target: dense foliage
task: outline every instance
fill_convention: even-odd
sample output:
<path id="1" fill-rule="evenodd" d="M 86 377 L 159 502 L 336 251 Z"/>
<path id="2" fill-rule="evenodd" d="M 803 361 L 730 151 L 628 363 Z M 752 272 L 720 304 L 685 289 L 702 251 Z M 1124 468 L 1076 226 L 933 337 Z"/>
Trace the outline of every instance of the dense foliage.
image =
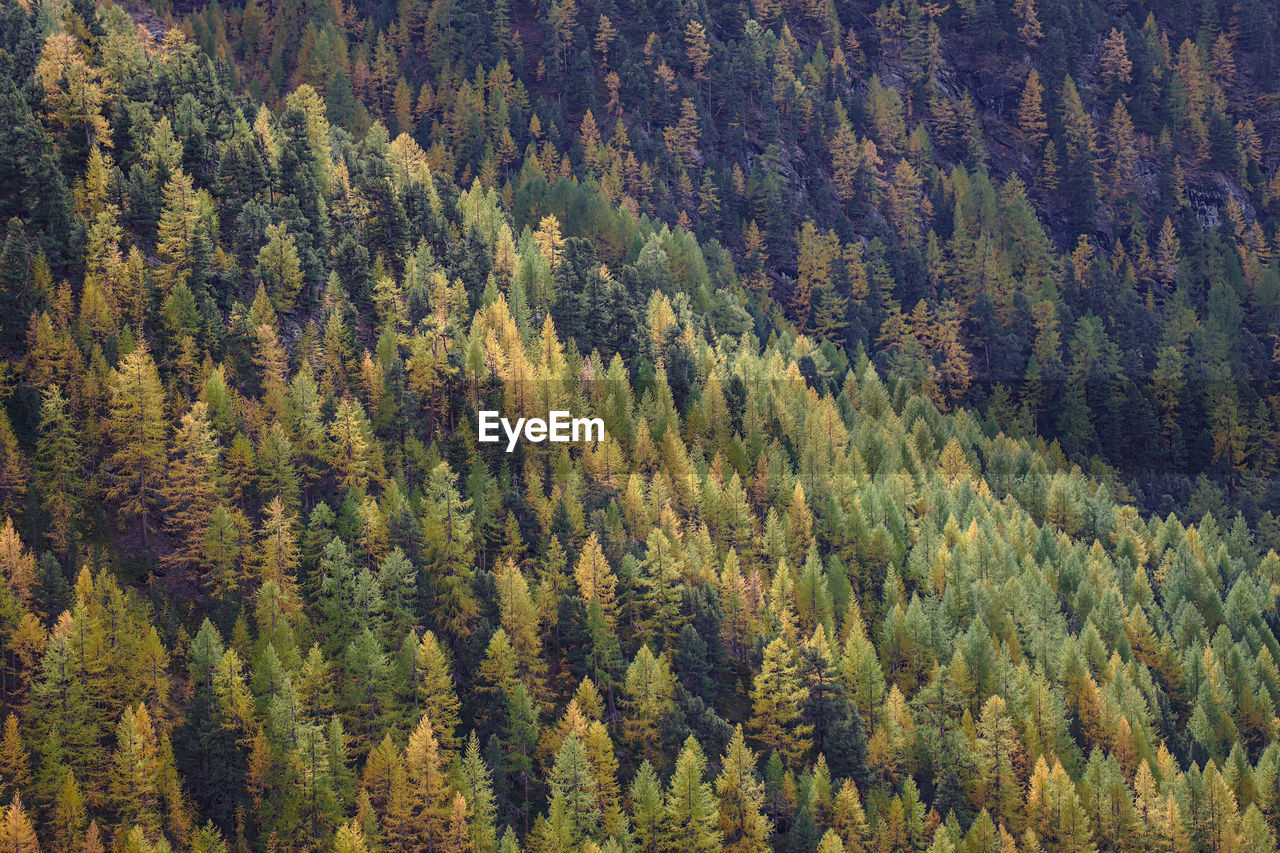
<path id="1" fill-rule="evenodd" d="M 1274 851 L 1280 823 L 1280 532 L 1273 479 L 1280 449 L 1280 285 L 1275 150 L 1276 11 L 1260 0 L 1165 4 L 1153 16 L 1121 3 L 779 4 L 404 2 L 141 9 L 81 0 L 0 1 L 0 755 L 0 845 L 9 851 L 239 851 L 1008 853 Z M 603 419 L 609 438 L 595 445 L 483 444 L 475 434 L 480 409 L 537 417 L 556 409 Z"/>

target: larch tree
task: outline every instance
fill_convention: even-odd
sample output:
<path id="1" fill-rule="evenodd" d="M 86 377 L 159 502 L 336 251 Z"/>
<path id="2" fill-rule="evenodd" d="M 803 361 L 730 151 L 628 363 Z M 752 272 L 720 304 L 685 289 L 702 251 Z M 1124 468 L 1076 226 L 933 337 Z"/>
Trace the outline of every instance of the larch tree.
<path id="1" fill-rule="evenodd" d="M 887 200 L 890 215 L 900 239 L 905 243 L 916 243 L 919 239 L 922 222 L 920 212 L 923 181 L 908 159 L 901 159 L 895 167 L 893 179 L 889 184 L 887 192 Z"/>
<path id="2" fill-rule="evenodd" d="M 0 782 L 3 786 L 1 790 L 5 797 L 10 797 L 28 787 L 32 781 L 30 765 L 30 757 L 20 734 L 17 716 L 11 712 L 5 717 L 3 738 L 0 742 Z"/>
<path id="3" fill-rule="evenodd" d="M 663 848 L 663 826 L 665 822 L 665 811 L 661 784 L 652 766 L 648 761 L 643 761 L 636 773 L 628 792 L 631 811 L 631 821 L 638 850 L 648 853 L 659 853 Z"/>
<path id="4" fill-rule="evenodd" d="M 122 358 L 118 368 L 111 374 L 111 401 L 107 427 L 114 449 L 107 461 L 109 481 L 107 495 L 118 503 L 120 511 L 126 516 L 132 516 L 140 526 L 144 547 L 149 547 L 149 514 L 160 501 L 166 465 L 165 428 L 163 417 L 163 394 L 155 363 L 146 347 L 140 344 Z"/>
<path id="5" fill-rule="evenodd" d="M 242 513 L 219 503 L 211 510 L 202 540 L 201 569 L 203 573 L 201 581 L 215 597 L 223 601 L 232 601 L 242 581 L 240 567 L 248 539 L 249 522 Z"/>
<path id="6" fill-rule="evenodd" d="M 1113 199 L 1121 198 L 1132 188 L 1139 159 L 1139 152 L 1137 136 L 1132 120 L 1122 99 L 1117 99 L 1111 115 L 1107 142 L 1110 164 L 1110 189 Z"/>
<path id="7" fill-rule="evenodd" d="M 716 802 L 711 783 L 704 780 L 706 758 L 696 739 L 690 736 L 685 742 L 677 759 L 666 797 L 666 838 L 669 849 L 698 851 L 708 853 L 722 849 L 722 837 L 719 829 Z"/>
<path id="8" fill-rule="evenodd" d="M 1113 27 L 1109 34 L 1103 41 L 1100 62 L 1102 80 L 1112 91 L 1119 91 L 1129 84 L 1132 78 L 1133 64 L 1129 57 L 1126 39 L 1123 32 Z"/>
<path id="9" fill-rule="evenodd" d="M 463 498 L 457 488 L 457 476 L 444 461 L 430 472 L 426 486 L 427 497 L 422 525 L 423 534 L 427 544 L 424 571 L 427 589 L 433 596 L 431 606 L 435 615 L 453 636 L 462 636 L 477 614 L 477 603 L 470 588 L 474 551 L 473 543 L 471 501 Z"/>
<path id="10" fill-rule="evenodd" d="M 7 413 L 0 409 L 0 512 L 11 515 L 17 511 L 26 494 L 31 475 L 30 465 L 20 446 Z"/>
<path id="11" fill-rule="evenodd" d="M 819 842 L 817 849 L 817 853 L 845 853 L 845 847 L 839 835 L 833 830 L 828 830 L 822 837 Z"/>
<path id="12" fill-rule="evenodd" d="M 52 818 L 54 849 L 75 850 L 84 838 L 89 819 L 86 809 L 84 797 L 73 773 L 68 770 L 64 773 L 63 779 L 55 800 Z"/>
<path id="13" fill-rule="evenodd" d="M 366 414 L 359 401 L 346 396 L 338 405 L 333 421 L 329 428 L 329 435 L 333 450 L 333 460 L 340 485 L 350 488 L 364 488 L 369 482 L 374 471 L 374 448 Z"/>
<path id="14" fill-rule="evenodd" d="M 418 842 L 430 850 L 442 845 L 447 833 L 449 812 L 452 801 L 452 791 L 444 772 L 444 768 L 435 736 L 432 722 L 425 713 L 411 735 L 405 754 L 412 794 L 413 813 L 418 816 L 416 823 L 419 835 Z"/>
<path id="15" fill-rule="evenodd" d="M 77 147 L 92 148 L 95 143 L 111 148 L 112 138 L 109 124 L 104 113 L 110 101 L 108 89 L 109 81 L 104 80 L 103 70 L 89 61 L 77 39 L 70 33 L 59 32 L 48 35 L 35 70 L 35 75 L 43 85 L 45 107 L 49 119 L 62 125 L 68 135 L 83 133 L 83 141 L 76 140 Z"/>
<path id="16" fill-rule="evenodd" d="M 1033 770 L 1026 799 L 1026 809 L 1028 824 L 1049 850 L 1092 850 L 1092 832 L 1087 814 L 1083 808 L 1075 786 L 1060 763 L 1055 761 L 1051 771 L 1042 755 Z"/>
<path id="17" fill-rule="evenodd" d="M 427 631 L 421 639 L 416 656 L 415 670 L 418 681 L 418 696 L 425 716 L 432 721 L 437 742 L 446 756 L 451 756 L 459 749 L 461 742 L 458 736 L 460 702 L 455 691 L 452 666 L 447 652 L 433 632 Z"/>
<path id="18" fill-rule="evenodd" d="M 542 656 L 542 642 L 539 631 L 538 610 L 523 574 L 511 561 L 505 561 L 499 565 L 495 580 L 498 588 L 500 623 L 509 636 L 515 657 L 519 676 L 532 695 L 543 696 L 543 682 L 547 667 Z"/>
<path id="19" fill-rule="evenodd" d="M 1034 48 L 1044 36 L 1042 25 L 1039 20 L 1034 0 L 1014 0 L 1013 11 L 1019 20 L 1018 35 L 1027 48 Z"/>
<path id="20" fill-rule="evenodd" d="M 863 150 L 842 103 L 837 100 L 835 129 L 828 143 L 828 148 L 831 158 L 832 178 L 837 196 L 841 201 L 848 202 L 854 199 L 857 194 L 859 173 L 863 165 L 862 157 Z"/>
<path id="21" fill-rule="evenodd" d="M 81 848 L 81 853 L 105 853 L 106 848 L 101 838 L 101 832 L 96 819 L 92 819 L 86 831 Z"/>
<path id="22" fill-rule="evenodd" d="M 188 284 L 193 270 L 200 259 L 201 245 L 204 236 L 201 232 L 201 203 L 200 192 L 196 190 L 191 176 L 179 169 L 171 175 L 163 190 L 164 206 L 159 220 L 156 252 L 161 262 L 154 275 L 160 293 L 166 298 L 179 286 Z"/>
<path id="23" fill-rule="evenodd" d="M 23 805 L 20 794 L 15 794 L 11 804 L 4 809 L 3 823 L 0 827 L 0 846 L 12 853 L 40 853 L 40 848 L 35 828 Z"/>
<path id="24" fill-rule="evenodd" d="M 640 578 L 641 598 L 646 615 L 645 624 L 651 635 L 665 646 L 678 634 L 683 620 L 680 610 L 682 602 L 683 559 L 680 552 L 660 529 L 655 528 L 648 537 L 646 553 L 641 565 L 642 573 Z"/>
<path id="25" fill-rule="evenodd" d="M 1047 135 L 1048 127 L 1043 105 L 1043 91 L 1038 72 L 1032 67 L 1025 82 L 1018 108 L 1018 125 L 1024 139 L 1031 145 L 1037 151 Z"/>
<path id="26" fill-rule="evenodd" d="M 356 821 L 352 820 L 342 825 L 335 835 L 332 847 L 333 853 L 369 853 L 362 830 Z"/>
<path id="27" fill-rule="evenodd" d="M 829 279 L 832 254 L 829 248 L 827 236 L 819 231 L 810 219 L 804 223 L 796 236 L 798 251 L 798 264 L 797 277 L 790 296 L 791 312 L 800 331 L 805 331 L 809 326 L 814 290 Z"/>
<path id="28" fill-rule="evenodd" d="M 300 558 L 296 517 L 288 513 L 279 498 L 274 498 L 264 510 L 264 516 L 259 535 L 259 547 L 257 553 L 257 579 L 260 584 L 273 583 L 279 587 L 287 609 L 293 613 L 300 605 L 297 588 L 296 575 Z"/>
<path id="29" fill-rule="evenodd" d="M 257 274 L 265 287 L 276 309 L 283 312 L 288 311 L 293 307 L 303 284 L 303 273 L 295 241 L 284 224 L 267 226 L 265 234 L 266 243 L 257 255 Z"/>
<path id="30" fill-rule="evenodd" d="M 151 837 L 155 837 L 161 826 L 158 783 L 161 769 L 158 758 L 158 746 L 154 729 L 145 704 L 140 704 L 135 708 L 126 708 L 118 726 L 111 784 L 111 800 L 122 827 L 140 827 Z"/>
<path id="31" fill-rule="evenodd" d="M 767 300 L 770 287 L 767 270 L 768 257 L 765 239 L 754 218 L 748 224 L 744 232 L 744 267 L 742 271 L 744 286 L 762 301 Z"/>
<path id="32" fill-rule="evenodd" d="M 4 525 L 0 530 L 0 574 L 7 583 L 10 591 L 21 602 L 27 603 L 32 600 L 37 580 L 37 562 L 34 554 L 25 547 L 14 525 L 12 518 L 6 517 Z"/>
<path id="33" fill-rule="evenodd" d="M 977 799 L 986 805 L 998 823 L 1020 830 L 1020 816 L 1023 797 L 1021 778 L 1025 771 L 1021 742 L 1006 709 L 1006 704 L 1000 696 L 992 695 L 983 706 L 977 729 L 978 737 L 977 757 L 979 766 Z"/>
<path id="34" fill-rule="evenodd" d="M 479 740 L 473 730 L 470 736 L 465 750 L 454 772 L 454 781 L 457 792 L 465 805 L 466 823 L 466 833 L 475 850 L 485 853 L 493 853 L 498 841 L 495 822 L 496 806 L 490 771 L 480 753 Z"/>
<path id="35" fill-rule="evenodd" d="M 1171 286 L 1177 277 L 1181 263 L 1181 242 L 1171 219 L 1166 217 L 1161 228 L 1157 243 L 1155 263 L 1157 276 L 1160 281 L 1167 286 Z"/>
<path id="36" fill-rule="evenodd" d="M 539 251 L 553 271 L 559 260 L 560 252 L 564 245 L 564 239 L 561 232 L 561 226 L 557 218 L 551 213 L 542 218 L 537 229 L 534 233 L 534 239 Z"/>
<path id="37" fill-rule="evenodd" d="M 598 21 L 594 45 L 596 52 L 600 54 L 602 65 L 607 68 L 609 63 L 609 53 L 618 35 L 618 32 L 611 19 L 601 12 Z"/>
<path id="38" fill-rule="evenodd" d="M 586 841 L 595 840 L 599 834 L 601 816 L 595 790 L 595 782 L 583 744 L 576 733 L 571 733 L 556 754 L 549 780 L 550 792 L 546 838 L 553 841 L 553 849 L 572 849 Z"/>
<path id="39" fill-rule="evenodd" d="M 812 725 L 804 723 L 801 718 L 801 709 L 808 693 L 800 682 L 793 653 L 782 637 L 774 639 L 766 648 L 760 673 L 755 676 L 750 696 L 754 709 L 749 724 L 758 741 L 768 749 L 780 752 L 791 762 L 800 762 L 811 748 Z"/>
<path id="40" fill-rule="evenodd" d="M 623 737 L 639 748 L 646 758 L 653 754 L 660 721 L 662 717 L 672 706 L 673 678 L 665 656 L 655 657 L 646 644 L 642 645 L 627 671 L 624 689 Z"/>
<path id="41" fill-rule="evenodd" d="M 197 572 L 204 557 L 206 535 L 217 498 L 218 466 L 218 449 L 208 417 L 207 403 L 198 402 L 183 417 L 176 431 L 167 475 L 162 490 L 167 505 L 166 530 L 177 543 L 176 549 L 165 557 L 165 563 L 184 571 Z"/>
<path id="42" fill-rule="evenodd" d="M 64 555 L 70 546 L 73 526 L 78 518 L 83 502 L 83 458 L 79 436 L 66 400 L 57 385 L 45 390 L 40 413 L 40 427 L 35 464 L 36 483 L 41 499 L 41 508 L 51 517 L 50 543 L 54 550 Z"/>
<path id="43" fill-rule="evenodd" d="M 831 822 L 833 828 L 840 836 L 847 853 L 865 853 L 869 849 L 871 835 L 859 793 L 852 780 L 846 780 L 834 799 Z"/>
<path id="44" fill-rule="evenodd" d="M 695 19 L 691 19 L 686 26 L 685 33 L 686 56 L 693 71 L 694 78 L 701 82 L 707 80 L 706 69 L 711 57 L 711 51 L 709 46 L 705 27 Z"/>
<path id="45" fill-rule="evenodd" d="M 715 782 L 715 789 L 718 796 L 718 826 L 722 842 L 722 849 L 731 853 L 768 853 L 773 826 L 760 810 L 764 800 L 764 791 L 756 772 L 756 757 L 746 745 L 742 725 L 737 725 L 721 764 L 721 771 Z"/>
<path id="46" fill-rule="evenodd" d="M 609 623 L 613 625 L 616 614 L 616 596 L 617 578 L 606 559 L 596 534 L 593 532 L 583 546 L 574 571 L 574 577 L 583 600 L 589 603 L 598 602 Z"/>

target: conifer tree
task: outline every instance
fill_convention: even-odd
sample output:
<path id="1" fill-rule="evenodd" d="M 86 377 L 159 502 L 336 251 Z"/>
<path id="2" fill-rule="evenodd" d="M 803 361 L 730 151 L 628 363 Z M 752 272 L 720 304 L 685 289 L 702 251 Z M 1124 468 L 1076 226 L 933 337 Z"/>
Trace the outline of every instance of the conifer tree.
<path id="1" fill-rule="evenodd" d="M 721 770 L 715 784 L 718 801 L 718 826 L 722 840 L 722 849 L 735 853 L 765 853 L 770 849 L 768 842 L 774 828 L 760 810 L 765 795 L 756 773 L 756 758 L 746 745 L 741 725 L 737 725 L 721 764 Z"/>
<path id="2" fill-rule="evenodd" d="M 493 853 L 498 845 L 495 823 L 495 803 L 489 770 L 480 754 L 479 742 L 474 730 L 471 734 L 455 775 L 455 786 L 465 805 L 467 818 L 466 831 L 473 849 L 486 853 Z"/>
<path id="3" fill-rule="evenodd" d="M 605 557 L 596 534 L 592 533 L 582 548 L 574 573 L 574 577 L 583 600 L 588 603 L 598 602 L 608 621 L 613 624 L 616 612 L 615 595 L 617 580 Z"/>
<path id="4" fill-rule="evenodd" d="M 346 396 L 339 404 L 329 429 L 329 436 L 333 449 L 333 459 L 340 485 L 349 488 L 365 488 L 376 471 L 375 451 L 371 444 L 372 439 L 366 414 L 358 401 Z"/>
<path id="5" fill-rule="evenodd" d="M 663 849 L 663 828 L 665 824 L 665 811 L 660 781 L 652 766 L 646 761 L 641 764 L 632 781 L 628 798 L 631 805 L 631 822 L 638 849 L 647 853 L 657 853 Z"/>
<path id="6" fill-rule="evenodd" d="M 140 344 L 124 356 L 111 378 L 111 406 L 107 426 L 114 448 L 107 462 L 110 477 L 108 495 L 118 503 L 122 513 L 135 519 L 140 527 L 145 548 L 149 545 L 149 514 L 160 498 L 165 466 L 165 452 L 162 390 L 154 361 L 144 345 Z"/>
<path id="7" fill-rule="evenodd" d="M 30 758 L 19 731 L 17 716 L 11 712 L 5 717 L 3 738 L 0 742 L 0 780 L 3 784 L 2 793 L 9 798 L 28 787 L 32 781 Z"/>
<path id="8" fill-rule="evenodd" d="M 17 511 L 26 493 L 30 475 L 30 467 L 22 451 L 7 414 L 0 409 L 0 511 L 10 515 Z"/>
<path id="9" fill-rule="evenodd" d="M 24 807 L 20 794 L 15 794 L 11 803 L 4 811 L 4 821 L 0 829 L 0 845 L 14 853 L 41 853 L 34 826 Z"/>
<path id="10" fill-rule="evenodd" d="M 1061 97 L 1062 103 L 1064 149 L 1066 168 L 1065 177 L 1067 186 L 1071 187 L 1077 234 L 1091 226 L 1096 196 L 1096 169 L 1097 145 L 1095 129 L 1073 80 L 1068 75 L 1063 84 Z"/>
<path id="11" fill-rule="evenodd" d="M 647 616 L 646 623 L 652 636 L 662 641 L 663 645 L 669 644 L 681 627 L 680 611 L 682 566 L 679 555 L 663 532 L 655 528 L 649 535 L 641 580 L 643 591 L 642 598 Z"/>
<path id="12" fill-rule="evenodd" d="M 23 545 L 11 518 L 6 517 L 4 527 L 0 529 L 0 574 L 7 583 L 7 590 L 21 602 L 29 602 L 34 594 L 37 577 L 37 563 L 34 555 Z"/>
<path id="13" fill-rule="evenodd" d="M 265 235 L 266 243 L 257 255 L 257 274 L 268 292 L 277 311 L 285 312 L 293 307 L 303 283 L 303 273 L 295 242 L 284 224 L 267 226 Z"/>
<path id="14" fill-rule="evenodd" d="M 717 851 L 722 849 L 722 837 L 719 829 L 716 803 L 711 784 L 703 779 L 706 763 L 706 759 L 696 740 L 691 735 L 686 741 L 678 757 L 668 790 L 665 807 L 666 815 L 666 842 L 669 849 L 686 849 L 700 851 Z"/>
<path id="15" fill-rule="evenodd" d="M 1021 22 L 1018 31 L 1019 36 L 1028 48 L 1034 47 L 1044 36 L 1043 29 L 1038 17 L 1034 0 L 1017 0 L 1014 4 L 1014 13 Z"/>
<path id="16" fill-rule="evenodd" d="M 801 707 L 808 693 L 799 680 L 793 653 L 782 638 L 776 638 L 766 648 L 762 668 L 754 680 L 751 695 L 753 710 L 750 726 L 759 742 L 771 750 L 779 750 L 789 761 L 799 761 L 807 754 L 811 746 L 812 725 L 801 721 Z"/>
<path id="17" fill-rule="evenodd" d="M 560 223 L 554 215 L 550 214 L 542 218 L 533 237 L 540 252 L 552 270 L 554 270 L 560 258 L 560 252 L 564 244 L 564 238 L 562 237 Z"/>
<path id="18" fill-rule="evenodd" d="M 166 298 L 181 286 L 189 286 L 197 266 L 204 260 L 201 256 L 207 249 L 201 223 L 201 199 L 191 176 L 177 168 L 163 188 L 163 210 L 159 219 L 157 239 L 157 254 L 161 261 L 155 277 L 161 296 Z"/>
<path id="19" fill-rule="evenodd" d="M 37 487 L 41 496 L 41 508 L 51 517 L 50 544 L 59 554 L 65 554 L 70 546 L 73 526 L 79 515 L 83 501 L 82 448 L 66 401 L 58 387 L 54 386 L 45 391 L 40 413 L 40 428 L 35 469 Z"/>
<path id="20" fill-rule="evenodd" d="M 369 853 L 366 845 L 364 836 L 357 822 L 353 820 L 343 824 L 338 830 L 333 841 L 333 853 Z"/>
<path id="21" fill-rule="evenodd" d="M 160 828 L 159 793 L 157 786 L 161 768 L 158 761 L 156 736 L 145 704 L 140 704 L 135 708 L 126 708 L 117 728 L 117 745 L 113 761 L 113 772 L 111 780 L 111 800 L 122 827 L 137 827 L 153 838 Z"/>
<path id="22" fill-rule="evenodd" d="M 274 583 L 279 589 L 286 611 L 291 613 L 300 605 L 296 585 L 296 577 L 300 556 L 296 518 L 286 512 L 284 505 L 279 498 L 275 498 L 266 506 L 259 536 L 260 543 L 257 555 L 257 573 L 260 584 Z"/>
<path id="23" fill-rule="evenodd" d="M 467 630 L 476 612 L 476 604 L 470 588 L 473 543 L 470 501 L 463 499 L 456 487 L 457 476 L 443 461 L 431 471 L 426 485 L 428 497 L 422 525 L 423 534 L 428 544 L 424 572 L 432 613 L 453 636 L 459 636 Z"/>
<path id="24" fill-rule="evenodd" d="M 1006 711 L 1006 704 L 1000 696 L 994 694 L 984 703 L 978 725 L 978 740 L 977 757 L 980 769 L 978 801 L 983 803 L 998 823 L 1017 828 L 1022 799 L 1020 780 L 1024 770 L 1021 744 Z"/>
<path id="25" fill-rule="evenodd" d="M 546 667 L 542 657 L 542 643 L 538 630 L 538 616 L 536 606 L 524 576 L 511 562 L 507 561 L 500 565 L 495 579 L 497 583 L 501 625 L 510 639 L 519 676 L 533 695 L 541 695 Z"/>
<path id="26" fill-rule="evenodd" d="M 1113 27 L 1110 33 L 1103 41 L 1100 62 L 1103 80 L 1111 89 L 1121 89 L 1131 82 L 1133 64 L 1128 55 L 1127 43 L 1123 32 Z"/>
<path id="27" fill-rule="evenodd" d="M 65 850 L 77 850 L 85 835 L 88 818 L 84 798 L 72 772 L 66 771 L 55 801 L 52 822 L 53 848 Z"/>
<path id="28" fill-rule="evenodd" d="M 161 490 L 168 506 L 166 529 L 180 544 L 175 551 L 166 556 L 166 563 L 182 570 L 197 571 L 204 555 L 205 538 L 217 497 L 216 486 L 218 478 L 217 461 L 218 451 L 208 417 L 207 403 L 197 402 L 183 418 L 176 432 L 167 475 Z"/>
<path id="29" fill-rule="evenodd" d="M 626 709 L 623 724 L 624 738 L 640 751 L 647 759 L 654 754 L 661 718 L 672 706 L 672 693 L 674 686 L 666 656 L 655 657 L 646 645 L 642 645 L 627 671 L 624 689 L 624 705 Z"/>
<path id="30" fill-rule="evenodd" d="M 547 819 L 543 837 L 548 849 L 572 849 L 586 841 L 594 841 L 598 836 L 601 817 L 595 791 L 595 781 L 591 774 L 585 750 L 576 733 L 571 733 L 557 752 L 549 780 L 550 794 Z"/>
<path id="31" fill-rule="evenodd" d="M 1043 90 L 1037 70 L 1032 68 L 1024 85 L 1018 110 L 1019 128 L 1025 140 L 1035 149 L 1039 149 L 1047 134 L 1048 127 L 1043 106 Z"/>
<path id="32" fill-rule="evenodd" d="M 457 734 L 460 704 L 455 691 L 451 664 L 446 651 L 433 632 L 428 631 L 423 636 L 417 650 L 416 665 L 419 699 L 425 715 L 432 721 L 437 743 L 446 756 L 452 755 L 460 746 L 461 742 Z"/>
<path id="33" fill-rule="evenodd" d="M 223 601 L 233 601 L 241 582 L 241 564 L 247 543 L 248 520 L 237 511 L 219 504 L 212 509 L 203 538 L 202 565 L 204 572 L 203 581 L 215 597 Z"/>

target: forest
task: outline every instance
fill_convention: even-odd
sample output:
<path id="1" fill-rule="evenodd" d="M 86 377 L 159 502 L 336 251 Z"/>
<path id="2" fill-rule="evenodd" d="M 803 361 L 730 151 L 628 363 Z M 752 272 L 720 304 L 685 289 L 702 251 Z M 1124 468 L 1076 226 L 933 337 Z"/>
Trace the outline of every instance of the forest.
<path id="1" fill-rule="evenodd" d="M 1268 0 L 795 0 L 151 0 L 0 0 L 0 849 L 21 853 L 1243 853 L 1280 850 L 1280 13 Z M 481 441 L 479 416 L 600 418 L 605 439 L 567 444 Z"/>

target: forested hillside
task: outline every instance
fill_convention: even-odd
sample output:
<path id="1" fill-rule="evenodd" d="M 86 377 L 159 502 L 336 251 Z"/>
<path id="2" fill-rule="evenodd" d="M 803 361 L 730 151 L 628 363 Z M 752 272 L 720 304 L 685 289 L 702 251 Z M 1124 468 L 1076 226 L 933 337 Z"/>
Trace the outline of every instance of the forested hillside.
<path id="1" fill-rule="evenodd" d="M 503 0 L 404 0 L 392 3 L 210 6 L 189 20 L 192 40 L 233 70 L 237 83 L 274 104 L 303 83 L 325 96 L 328 118 L 360 136 L 372 121 L 419 141 L 435 174 L 504 188 L 518 229 L 542 213 L 522 169 L 534 158 L 551 185 L 561 176 L 591 182 L 607 202 L 682 228 L 732 253 L 740 282 L 770 317 L 774 311 L 817 340 L 868 348 L 942 402 L 961 401 L 989 414 L 1007 433 L 1057 438 L 1071 459 L 1100 458 L 1131 475 L 1136 499 L 1148 511 L 1223 509 L 1222 499 L 1254 521 L 1280 498 L 1273 484 L 1280 434 L 1275 406 L 1280 283 L 1272 264 L 1280 204 L 1280 93 L 1276 47 L 1280 13 L 1265 0 L 1186 0 L 1156 5 L 1048 0 L 966 0 L 954 3 L 886 2 L 717 3 L 561 0 L 513 5 Z M 569 210 L 567 233 L 591 232 L 591 213 Z M 210 178 L 221 153 L 205 143 Z"/>
<path id="2" fill-rule="evenodd" d="M 17 852 L 286 851 L 476 853 L 1046 853 L 1275 851 L 1280 827 L 1280 519 L 1280 202 L 1277 13 L 1269 4 L 1037 2 L 728 4 L 431 1 L 142 8 L 81 0 L 0 1 L 0 848 Z M 556 409 L 603 419 L 602 443 L 479 443 L 478 411 L 539 418 Z"/>

